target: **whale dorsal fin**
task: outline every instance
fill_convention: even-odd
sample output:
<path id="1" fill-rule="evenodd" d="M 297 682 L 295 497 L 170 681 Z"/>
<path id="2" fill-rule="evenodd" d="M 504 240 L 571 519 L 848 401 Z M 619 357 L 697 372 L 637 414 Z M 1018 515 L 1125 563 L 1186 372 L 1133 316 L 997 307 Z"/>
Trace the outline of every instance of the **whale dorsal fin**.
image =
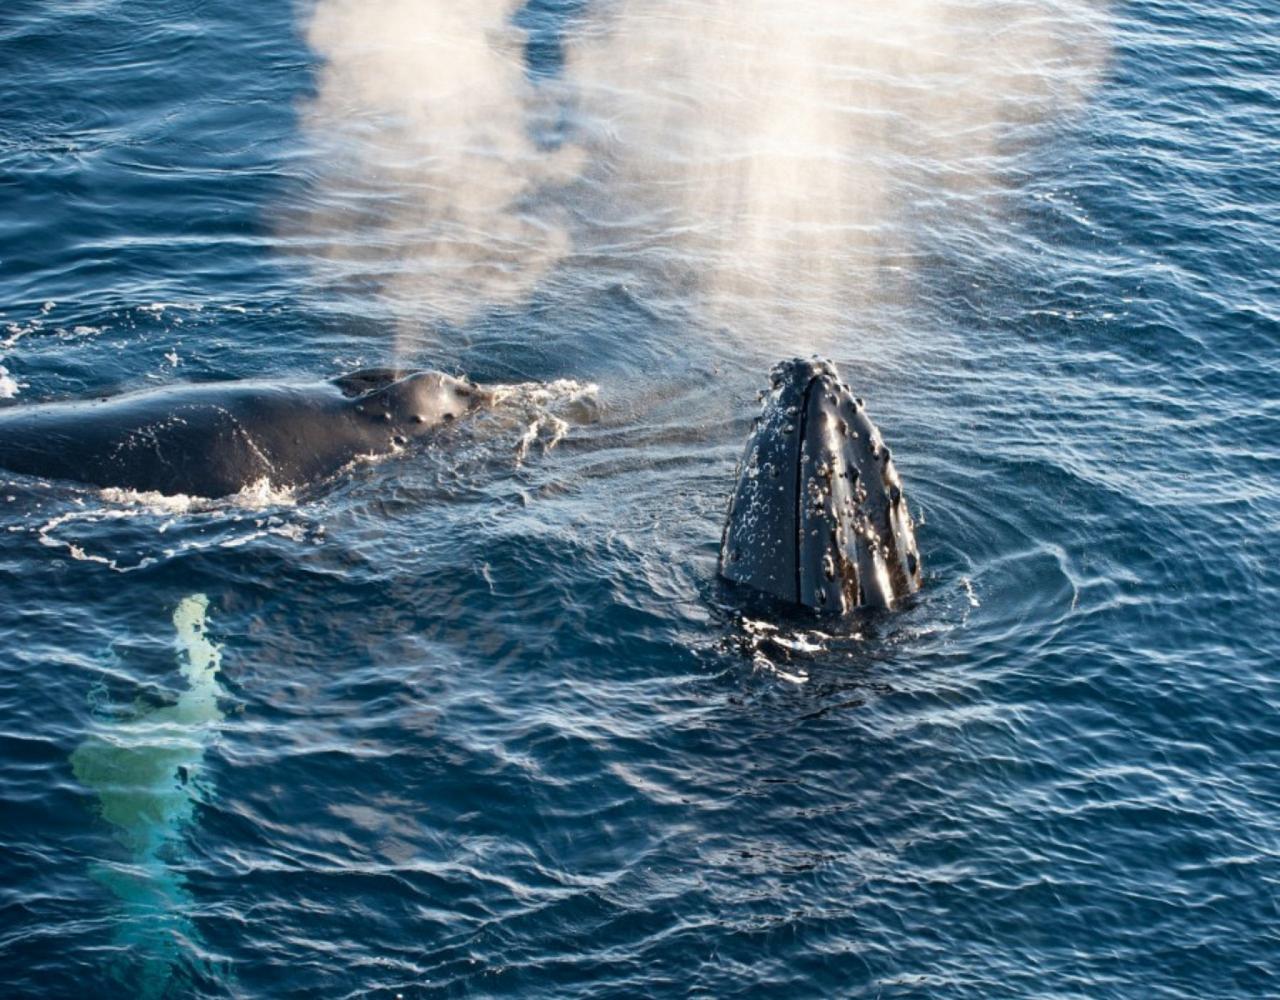
<path id="1" fill-rule="evenodd" d="M 404 370 L 392 368 L 369 368 L 343 375 L 331 380 L 333 384 L 339 387 L 345 396 L 350 397 L 360 396 L 385 387 L 402 378 L 408 373 Z"/>

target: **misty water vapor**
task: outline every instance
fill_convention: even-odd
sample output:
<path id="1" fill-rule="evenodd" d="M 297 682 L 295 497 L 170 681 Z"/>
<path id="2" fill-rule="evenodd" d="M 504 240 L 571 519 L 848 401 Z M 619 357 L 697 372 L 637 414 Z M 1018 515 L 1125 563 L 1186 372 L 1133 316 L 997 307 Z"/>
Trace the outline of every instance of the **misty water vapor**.
<path id="1" fill-rule="evenodd" d="M 910 0 L 890 4 L 836 0 L 607 0 L 594 6 L 587 27 L 571 48 L 570 71 L 594 164 L 588 178 L 611 193 L 599 203 L 659 220 L 668 238 L 662 271 L 693 274 L 706 318 L 729 324 L 754 339 L 766 330 L 785 329 L 792 349 L 822 349 L 833 332 L 849 326 L 851 311 L 894 292 L 911 267 L 920 220 L 935 224 L 951 213 L 991 210 L 981 199 L 1001 171 L 1001 155 L 1016 144 L 1016 131 L 1079 105 L 1090 91 L 1106 58 L 1098 5 L 1088 0 L 1020 0 L 1010 3 Z"/>
<path id="2" fill-rule="evenodd" d="M 517 301 L 568 248 L 569 240 L 541 192 L 566 173 L 565 155 L 542 151 L 530 136 L 538 98 L 525 73 L 524 34 L 511 23 L 522 0 L 318 0 L 305 27 L 306 39 L 321 59 L 317 97 L 305 108 L 305 120 L 318 151 L 319 180 L 308 226 L 340 280 L 377 283 L 385 303 L 406 334 L 431 320 L 461 321 L 488 305 Z"/>
<path id="3" fill-rule="evenodd" d="M 827 0 L 598 0 L 579 14 L 567 36 L 564 74 L 539 88 L 530 83 L 524 54 L 525 34 L 512 23 L 524 0 L 318 0 L 305 34 L 322 61 L 318 95 L 305 114 L 317 146 L 324 150 L 311 230 L 342 277 L 373 282 L 405 332 L 437 319 L 461 322 L 492 305 L 516 303 L 573 250 L 582 281 L 613 271 L 751 339 L 780 330 L 790 350 L 823 350 L 855 311 L 903 291 L 931 228 L 995 211 L 989 196 L 1003 181 L 1008 154 L 1029 143 L 1028 130 L 1082 104 L 1107 60 L 1102 0 L 903 0 L 894 4 Z M 570 109 L 569 139 L 554 147 L 534 140 L 539 121 L 551 109 Z"/>

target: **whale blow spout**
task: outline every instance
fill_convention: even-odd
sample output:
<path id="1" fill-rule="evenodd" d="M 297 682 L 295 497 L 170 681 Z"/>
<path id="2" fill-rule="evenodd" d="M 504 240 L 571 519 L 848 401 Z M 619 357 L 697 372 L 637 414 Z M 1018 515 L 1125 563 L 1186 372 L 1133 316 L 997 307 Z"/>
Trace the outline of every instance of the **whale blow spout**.
<path id="1" fill-rule="evenodd" d="M 912 520 L 889 450 L 861 404 L 829 361 L 795 359 L 777 364 L 741 461 L 723 535 L 719 571 L 724 578 L 786 602 L 824 612 L 846 613 L 858 607 L 890 609 L 921 586 L 921 564 Z"/>

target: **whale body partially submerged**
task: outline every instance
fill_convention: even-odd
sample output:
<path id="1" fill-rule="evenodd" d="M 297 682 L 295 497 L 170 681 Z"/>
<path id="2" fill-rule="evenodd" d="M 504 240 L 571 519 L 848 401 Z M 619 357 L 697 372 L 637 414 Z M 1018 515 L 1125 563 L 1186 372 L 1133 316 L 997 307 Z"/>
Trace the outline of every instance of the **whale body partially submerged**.
<path id="1" fill-rule="evenodd" d="M 841 379 L 834 365 L 828 361 L 795 359 L 777 365 L 740 464 L 722 541 L 719 570 L 722 577 L 783 602 L 825 612 L 846 613 L 858 608 L 891 609 L 921 586 L 921 563 L 912 520 L 891 455 L 861 402 Z"/>
<path id="2" fill-rule="evenodd" d="M 215 498 L 230 495 L 264 479 L 277 487 L 306 487 L 331 476 L 358 457 L 386 455 L 490 400 L 490 393 L 468 381 L 435 371 L 404 372 L 394 369 L 367 369 L 327 381 L 296 383 L 245 381 L 184 384 L 97 399 L 0 408 L 0 469 L 23 474 L 147 492 Z"/>

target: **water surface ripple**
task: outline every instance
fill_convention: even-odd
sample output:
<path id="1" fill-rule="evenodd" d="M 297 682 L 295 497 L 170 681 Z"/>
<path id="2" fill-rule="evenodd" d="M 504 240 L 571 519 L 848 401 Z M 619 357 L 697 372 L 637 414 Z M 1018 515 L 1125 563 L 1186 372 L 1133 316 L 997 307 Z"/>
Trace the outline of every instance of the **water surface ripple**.
<path id="1" fill-rule="evenodd" d="M 1001 6 L 918 0 L 887 21 L 867 6 L 804 2 L 778 23 L 763 3 L 572 0 L 421 5 L 408 35 L 390 17 L 402 4 L 19 0 L 0 15 L 0 393 L 8 406 L 192 379 L 331 374 L 396 358 L 506 383 L 575 382 L 400 459 L 362 467 L 310 500 L 271 493 L 236 505 L 160 504 L 8 476 L 0 487 L 0 990 L 8 997 L 736 996 L 1254 998 L 1280 993 L 1279 538 L 1280 19 L 1272 3 L 1022 1 Z M 716 548 L 735 463 L 768 367 L 780 356 L 817 350 L 833 356 L 883 427 L 917 513 L 928 583 L 911 609 L 827 635 L 822 622 L 763 620 L 714 581 Z M 429 65 L 418 42 L 467 59 Z"/>

